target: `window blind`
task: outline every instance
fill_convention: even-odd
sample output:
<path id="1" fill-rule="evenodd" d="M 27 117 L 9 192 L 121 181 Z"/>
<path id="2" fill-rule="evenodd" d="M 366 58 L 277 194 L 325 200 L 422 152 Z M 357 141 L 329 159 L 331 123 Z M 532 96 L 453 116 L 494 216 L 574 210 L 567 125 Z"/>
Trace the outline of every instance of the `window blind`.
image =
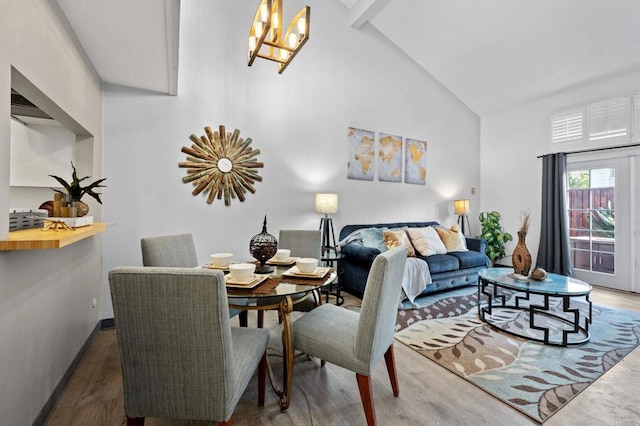
<path id="1" fill-rule="evenodd" d="M 575 142 L 583 140 L 584 136 L 584 129 L 585 115 L 583 110 L 578 110 L 580 111 L 567 112 L 556 114 L 551 116 L 550 124 L 551 130 L 551 142 L 554 143 Z"/>
<path id="2" fill-rule="evenodd" d="M 589 134 L 589 141 L 597 141 L 630 140 L 630 110 L 631 106 L 630 97 L 626 97 L 610 99 L 605 101 L 592 104 L 587 107 L 587 111 Z"/>

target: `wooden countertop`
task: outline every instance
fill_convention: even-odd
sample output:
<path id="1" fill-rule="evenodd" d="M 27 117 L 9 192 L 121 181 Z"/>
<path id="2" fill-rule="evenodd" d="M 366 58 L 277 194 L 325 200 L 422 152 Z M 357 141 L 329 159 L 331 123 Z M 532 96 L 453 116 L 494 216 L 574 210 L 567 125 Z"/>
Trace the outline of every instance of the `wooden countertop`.
<path id="1" fill-rule="evenodd" d="M 91 225 L 75 228 L 75 230 L 50 230 L 44 231 L 40 228 L 27 229 L 10 232 L 8 239 L 0 241 L 0 251 L 17 250 L 28 250 L 51 249 L 61 248 L 97 234 L 104 232 L 106 229 L 106 223 L 95 223 Z"/>

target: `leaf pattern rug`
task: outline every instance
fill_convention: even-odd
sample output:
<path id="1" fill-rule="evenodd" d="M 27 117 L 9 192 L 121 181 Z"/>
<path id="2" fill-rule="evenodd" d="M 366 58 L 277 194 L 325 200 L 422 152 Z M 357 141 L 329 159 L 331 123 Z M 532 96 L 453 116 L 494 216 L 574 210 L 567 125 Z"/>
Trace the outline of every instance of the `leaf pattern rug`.
<path id="1" fill-rule="evenodd" d="M 469 287 L 425 297 L 419 300 L 420 308 L 399 310 L 395 338 L 421 354 L 538 421 L 542 423 L 638 346 L 640 337 L 640 314 L 604 307 L 593 303 L 593 321 L 589 328 L 591 339 L 584 345 L 566 348 L 545 345 L 497 331 L 478 319 L 475 287 Z M 507 326 L 528 329 L 528 313 L 521 311 L 512 310 L 501 313 Z"/>

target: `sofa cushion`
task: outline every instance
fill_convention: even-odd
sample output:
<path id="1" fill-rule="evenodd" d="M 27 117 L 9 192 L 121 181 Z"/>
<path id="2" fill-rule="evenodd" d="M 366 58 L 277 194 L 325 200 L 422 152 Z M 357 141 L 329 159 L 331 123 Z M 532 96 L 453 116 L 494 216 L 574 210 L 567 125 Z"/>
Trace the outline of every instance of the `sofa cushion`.
<path id="1" fill-rule="evenodd" d="M 419 254 L 423 256 L 429 256 L 437 254 L 446 254 L 446 249 L 436 230 L 431 226 L 427 227 L 415 228 L 407 228 L 407 232 L 413 245 Z"/>
<path id="2" fill-rule="evenodd" d="M 460 263 L 458 258 L 450 254 L 437 254 L 432 256 L 424 257 L 420 257 L 426 260 L 429 266 L 429 270 L 432 275 L 438 273 L 452 271 L 460 269 Z"/>
<path id="3" fill-rule="evenodd" d="M 375 248 L 384 253 L 387 249 L 382 232 L 388 228 L 365 228 L 360 230 L 360 235 L 362 239 L 362 244 L 367 247 Z"/>
<path id="4" fill-rule="evenodd" d="M 465 243 L 465 236 L 460 232 L 456 223 L 450 229 L 442 228 L 435 228 L 446 248 L 447 253 L 462 251 L 466 251 L 468 250 Z"/>
<path id="5" fill-rule="evenodd" d="M 476 251 L 472 251 L 468 251 L 462 252 L 461 251 L 449 253 L 449 255 L 456 257 L 459 261 L 460 269 L 472 268 L 477 267 L 488 267 L 488 259 L 485 254 Z"/>
<path id="6" fill-rule="evenodd" d="M 407 247 L 408 250 L 407 255 L 409 257 L 415 257 L 415 250 L 410 240 L 405 231 L 405 230 L 400 229 L 398 230 L 386 230 L 382 232 L 385 244 L 387 249 L 391 249 L 397 247 Z"/>

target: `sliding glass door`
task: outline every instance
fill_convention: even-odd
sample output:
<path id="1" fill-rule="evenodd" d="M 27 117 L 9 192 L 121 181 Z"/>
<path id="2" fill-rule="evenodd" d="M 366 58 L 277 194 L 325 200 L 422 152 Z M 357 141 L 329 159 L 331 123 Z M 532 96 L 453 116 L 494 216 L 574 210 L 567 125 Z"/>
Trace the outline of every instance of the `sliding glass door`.
<path id="1" fill-rule="evenodd" d="M 631 202 L 630 161 L 627 157 L 584 161 L 572 161 L 567 164 L 567 204 L 569 224 L 570 251 L 575 277 L 595 285 L 630 291 L 632 287 L 631 277 L 633 266 L 631 256 Z"/>

